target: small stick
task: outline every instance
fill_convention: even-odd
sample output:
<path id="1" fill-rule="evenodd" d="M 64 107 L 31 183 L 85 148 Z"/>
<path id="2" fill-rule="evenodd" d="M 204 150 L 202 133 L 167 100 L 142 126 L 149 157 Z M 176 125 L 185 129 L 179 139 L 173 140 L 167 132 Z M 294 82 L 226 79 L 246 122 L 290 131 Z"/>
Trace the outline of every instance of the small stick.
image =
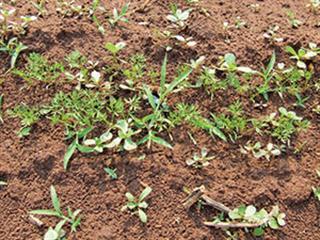
<path id="1" fill-rule="evenodd" d="M 267 222 L 263 221 L 265 222 L 251 223 L 230 223 L 222 222 L 218 223 L 210 222 L 204 222 L 204 226 L 205 225 L 209 227 L 224 228 L 222 229 L 231 228 L 255 228 L 260 227 L 260 226 L 265 224 Z"/>
<path id="2" fill-rule="evenodd" d="M 202 199 L 204 200 L 205 204 L 214 208 L 223 212 L 226 212 L 227 213 L 231 211 L 232 210 L 223 204 L 214 200 L 208 196 L 206 195 L 202 195 Z"/>
<path id="3" fill-rule="evenodd" d="M 183 206 L 187 209 L 188 209 L 193 205 L 201 198 L 204 193 L 204 187 L 203 185 L 199 187 L 194 189 L 189 195 L 187 198 L 183 200 Z"/>

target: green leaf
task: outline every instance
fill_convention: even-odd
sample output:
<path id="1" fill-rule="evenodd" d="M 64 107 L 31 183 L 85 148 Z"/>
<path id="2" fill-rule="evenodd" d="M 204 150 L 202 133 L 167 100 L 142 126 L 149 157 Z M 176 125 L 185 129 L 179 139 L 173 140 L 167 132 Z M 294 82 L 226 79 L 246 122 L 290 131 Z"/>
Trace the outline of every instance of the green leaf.
<path id="1" fill-rule="evenodd" d="M 156 104 L 154 100 L 154 97 L 150 89 L 147 85 L 143 85 L 143 88 L 148 98 L 149 103 L 153 109 L 156 109 Z"/>
<path id="2" fill-rule="evenodd" d="M 105 48 L 114 55 L 115 54 L 118 52 L 118 49 L 113 43 L 109 42 L 105 44 Z"/>
<path id="3" fill-rule="evenodd" d="M 290 46 L 286 46 L 285 49 L 286 52 L 290 53 L 290 54 L 295 56 L 296 55 L 297 55 L 296 51 Z"/>
<path id="4" fill-rule="evenodd" d="M 245 218 L 249 218 L 253 216 L 254 216 L 255 212 L 256 214 L 256 208 L 252 205 L 250 205 L 246 208 L 245 213 Z"/>
<path id="5" fill-rule="evenodd" d="M 46 210 L 44 209 L 41 209 L 37 210 L 33 210 L 29 212 L 30 214 L 35 215 L 40 215 L 53 216 L 60 217 L 60 214 L 54 210 L 48 210 L 50 209 Z"/>
<path id="6" fill-rule="evenodd" d="M 160 98 L 165 92 L 165 87 L 166 77 L 167 61 L 167 52 L 165 55 L 161 69 L 160 87 L 160 93 L 159 91 Z"/>
<path id="7" fill-rule="evenodd" d="M 253 235 L 257 237 L 259 237 L 263 235 L 264 233 L 264 229 L 261 227 L 257 227 L 259 228 L 255 228 L 253 232 Z"/>
<path id="8" fill-rule="evenodd" d="M 135 197 L 129 192 L 128 192 L 124 195 L 127 197 L 128 201 L 133 202 L 135 201 Z"/>
<path id="9" fill-rule="evenodd" d="M 78 142 L 76 138 L 68 147 L 64 157 L 64 163 L 63 161 L 64 169 L 67 170 L 68 166 L 68 164 L 72 156 L 77 148 Z"/>
<path id="10" fill-rule="evenodd" d="M 168 148 L 173 149 L 173 148 L 168 142 L 163 139 L 159 137 L 157 137 L 153 135 L 152 135 L 150 139 L 151 141 L 161 145 Z"/>
<path id="11" fill-rule="evenodd" d="M 150 187 L 146 187 L 140 195 L 139 198 L 139 202 L 141 202 L 152 192 L 152 188 Z"/>
<path id="12" fill-rule="evenodd" d="M 269 76 L 274 67 L 276 60 L 276 54 L 274 50 L 270 60 L 266 70 L 266 75 Z"/>
<path id="13" fill-rule="evenodd" d="M 270 227 L 271 228 L 275 230 L 280 228 L 279 227 L 279 226 L 277 221 L 273 216 L 269 221 L 268 223 Z"/>
<path id="14" fill-rule="evenodd" d="M 138 214 L 141 221 L 141 222 L 146 223 L 147 221 L 147 216 L 143 210 L 139 209 L 138 210 Z"/>
<path id="15" fill-rule="evenodd" d="M 51 185 L 50 190 L 52 203 L 55 210 L 57 212 L 60 214 L 61 214 L 60 203 L 55 189 L 54 186 Z"/>
<path id="16" fill-rule="evenodd" d="M 93 130 L 93 127 L 90 127 L 86 128 L 81 131 L 77 133 L 78 138 L 81 139 L 87 135 L 87 134 Z"/>
<path id="17" fill-rule="evenodd" d="M 104 169 L 104 170 L 109 176 L 112 180 L 114 180 L 118 178 L 116 171 L 116 169 L 112 169 L 108 167 L 107 167 L 105 168 Z"/>
<path id="18" fill-rule="evenodd" d="M 135 149 L 137 148 L 137 144 L 133 142 L 130 138 L 126 139 L 125 138 L 124 144 L 124 148 L 126 151 L 130 151 Z"/>
<path id="19" fill-rule="evenodd" d="M 165 95 L 160 97 L 164 97 L 166 96 L 173 91 L 176 86 L 177 86 L 186 79 L 187 79 L 188 76 L 192 73 L 193 69 L 190 69 L 185 72 L 180 74 L 176 79 L 171 82 L 167 88 L 167 89 L 163 95 Z"/>
<path id="20" fill-rule="evenodd" d="M 90 153 L 94 152 L 95 149 L 91 147 L 79 144 L 77 144 L 77 149 L 82 153 Z"/>
<path id="21" fill-rule="evenodd" d="M 58 240 L 59 238 L 59 233 L 55 230 L 51 228 L 53 227 L 50 227 L 47 232 L 46 232 L 44 236 L 44 240 Z"/>

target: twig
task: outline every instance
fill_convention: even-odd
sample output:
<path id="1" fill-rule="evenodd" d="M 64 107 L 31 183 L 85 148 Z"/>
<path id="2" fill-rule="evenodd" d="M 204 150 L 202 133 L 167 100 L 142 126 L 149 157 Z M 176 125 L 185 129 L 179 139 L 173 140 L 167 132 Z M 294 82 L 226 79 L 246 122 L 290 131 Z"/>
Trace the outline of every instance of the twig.
<path id="1" fill-rule="evenodd" d="M 267 222 L 265 221 L 261 222 L 253 223 L 235 223 L 229 222 L 231 223 L 224 222 L 220 222 L 216 223 L 212 222 L 204 222 L 204 226 L 205 225 L 209 227 L 224 228 L 222 229 L 231 228 L 256 228 L 261 226 L 265 224 Z"/>

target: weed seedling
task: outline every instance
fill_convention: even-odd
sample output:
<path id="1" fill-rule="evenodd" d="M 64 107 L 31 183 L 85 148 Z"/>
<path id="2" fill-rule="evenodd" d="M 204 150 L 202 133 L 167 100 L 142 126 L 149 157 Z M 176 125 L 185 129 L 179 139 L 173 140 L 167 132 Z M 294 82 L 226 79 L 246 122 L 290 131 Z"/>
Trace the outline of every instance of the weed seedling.
<path id="1" fill-rule="evenodd" d="M 320 9 L 320 0 L 310 0 L 310 2 L 311 3 L 307 4 L 308 9 L 309 7 L 310 9 L 313 13 L 317 13 Z"/>
<path id="2" fill-rule="evenodd" d="M 48 83 L 53 83 L 61 77 L 61 76 L 64 71 L 64 66 L 60 63 L 57 62 L 50 64 L 46 58 L 37 53 L 31 53 L 28 58 L 28 63 L 25 69 L 14 69 L 13 72 L 16 75 L 24 79 L 27 83 L 31 84 L 35 81 L 40 81 Z"/>
<path id="3" fill-rule="evenodd" d="M 219 224 L 219 226 L 223 226 L 227 227 L 230 223 L 233 224 L 240 224 L 244 226 L 246 225 L 249 227 L 250 225 L 258 227 L 253 227 L 252 234 L 257 237 L 264 235 L 265 228 L 271 227 L 269 228 L 276 230 L 285 225 L 284 219 L 286 215 L 283 213 L 281 213 L 278 206 L 274 206 L 269 214 L 265 209 L 258 210 L 252 205 L 247 206 L 241 205 L 243 206 L 238 207 L 229 212 L 227 216 L 221 215 L 214 220 L 214 224 Z M 245 228 L 249 230 L 251 228 Z"/>
<path id="4" fill-rule="evenodd" d="M 53 209 L 37 210 L 33 210 L 29 212 L 32 215 L 38 215 L 53 216 L 58 218 L 62 220 L 56 225 L 55 229 L 51 228 L 50 227 L 46 234 L 47 238 L 48 239 L 59 240 L 62 236 L 63 233 L 62 228 L 66 223 L 69 223 L 71 228 L 71 232 L 76 232 L 78 227 L 80 226 L 81 219 L 82 218 L 78 216 L 82 210 L 78 209 L 73 212 L 72 211 L 68 206 L 67 209 L 67 215 L 64 214 L 60 206 L 60 202 L 55 189 L 54 186 L 51 186 L 50 189 L 52 205 L 53 205 Z M 50 237 L 48 236 L 52 237 L 54 238 L 48 238 Z"/>
<path id="5" fill-rule="evenodd" d="M 21 128 L 18 132 L 18 136 L 20 137 L 24 137 L 29 135 L 31 130 L 32 125 L 34 124 L 40 119 L 41 113 L 37 107 L 29 107 L 23 104 L 18 106 L 11 110 L 8 110 L 8 115 L 11 117 L 15 118 L 19 118 L 21 122 Z"/>
<path id="6" fill-rule="evenodd" d="M 43 16 L 47 15 L 48 11 L 47 12 L 46 6 L 47 0 L 37 0 L 36 2 L 32 2 L 33 6 L 37 9 L 38 13 L 38 16 Z"/>
<path id="7" fill-rule="evenodd" d="M 113 16 L 108 19 L 109 22 L 112 27 L 115 27 L 118 23 L 120 21 L 126 23 L 128 22 L 128 19 L 124 16 L 127 14 L 129 7 L 129 2 L 122 7 L 122 8 L 120 12 L 115 8 L 113 10 Z"/>
<path id="8" fill-rule="evenodd" d="M 291 46 L 287 46 L 284 50 L 292 55 L 290 58 L 291 59 L 295 59 L 297 62 L 297 66 L 302 69 L 306 69 L 307 67 L 304 61 L 306 60 L 310 60 L 315 57 L 320 53 L 320 48 L 318 48 L 316 44 L 312 43 L 309 43 L 309 49 L 303 48 L 299 49 L 298 51 L 294 50 Z"/>
<path id="9" fill-rule="evenodd" d="M 182 10 L 177 8 L 177 5 L 173 4 L 171 4 L 171 14 L 168 15 L 167 18 L 170 21 L 181 28 L 185 26 L 185 22 L 189 17 L 191 11 L 193 10 L 189 9 L 186 9 L 188 10 L 182 11 Z"/>
<path id="10" fill-rule="evenodd" d="M 208 154 L 208 152 L 206 148 L 202 148 L 201 150 L 201 154 L 199 156 L 196 152 L 194 155 L 192 159 L 188 159 L 186 162 L 188 166 L 192 166 L 196 168 L 200 168 L 200 169 L 209 165 L 209 161 L 213 159 L 215 157 L 211 156 L 212 157 L 207 156 Z"/>
<path id="11" fill-rule="evenodd" d="M 302 26 L 302 21 L 301 21 L 297 19 L 296 19 L 295 15 L 292 11 L 288 11 L 288 14 L 287 12 L 289 22 L 292 28 L 298 28 L 301 24 Z"/>
<path id="12" fill-rule="evenodd" d="M 148 205 L 145 199 L 152 191 L 152 188 L 148 187 L 146 187 L 142 192 L 138 198 L 137 198 L 134 196 L 129 192 L 128 192 L 124 195 L 126 196 L 128 201 L 126 205 L 121 209 L 122 211 L 129 210 L 133 213 L 131 214 L 136 214 L 138 215 L 141 222 L 146 223 L 147 221 L 147 216 L 145 212 L 145 209 L 147 209 Z"/>
<path id="13" fill-rule="evenodd" d="M 264 157 L 269 161 L 271 157 L 275 157 L 281 155 L 281 153 L 284 148 L 284 146 L 282 146 L 278 147 L 278 146 L 271 143 L 268 143 L 266 147 L 264 149 L 259 141 L 256 144 L 252 145 L 249 142 L 243 149 L 241 146 L 241 153 L 247 154 L 250 152 L 252 153 L 254 157 L 258 159 Z"/>
<path id="14" fill-rule="evenodd" d="M 104 169 L 104 170 L 108 175 L 111 179 L 112 180 L 114 180 L 118 179 L 117 170 L 118 169 L 114 169 L 107 167 L 105 168 Z"/>
<path id="15" fill-rule="evenodd" d="M 278 37 L 279 26 L 277 25 L 276 25 L 269 27 L 269 28 L 263 35 L 263 37 L 270 41 L 272 43 L 279 43 L 284 41 L 284 39 L 280 37 Z"/>
<path id="16" fill-rule="evenodd" d="M 23 44 L 20 42 L 19 42 L 17 38 L 11 38 L 6 44 L 2 42 L 0 42 L 0 51 L 8 53 L 11 57 L 11 59 L 10 66 L 12 70 L 15 66 L 17 60 L 21 52 L 29 48 Z"/>
<path id="17" fill-rule="evenodd" d="M 0 95 L 0 122 L 1 124 L 4 123 L 3 116 L 3 98 L 5 97 L 2 95 L 4 94 Z"/>

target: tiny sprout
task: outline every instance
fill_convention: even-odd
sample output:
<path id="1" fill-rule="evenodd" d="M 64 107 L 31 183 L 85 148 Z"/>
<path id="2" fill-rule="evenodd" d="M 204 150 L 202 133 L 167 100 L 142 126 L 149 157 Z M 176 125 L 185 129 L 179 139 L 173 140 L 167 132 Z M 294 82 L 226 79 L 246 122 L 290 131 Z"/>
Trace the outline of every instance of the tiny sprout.
<path id="1" fill-rule="evenodd" d="M 317 45 L 313 43 L 309 43 L 309 49 L 303 48 L 299 49 L 298 51 L 294 50 L 291 46 L 287 46 L 284 50 L 292 55 L 289 59 L 293 59 L 297 60 L 297 67 L 301 68 L 302 69 L 306 69 L 307 66 L 306 65 L 304 61 L 305 60 L 309 60 L 315 57 L 320 53 L 320 49 Z"/>
<path id="2" fill-rule="evenodd" d="M 11 57 L 11 62 L 10 66 L 12 70 L 15 67 L 16 63 L 16 62 L 21 52 L 29 48 L 23 44 L 16 38 L 13 38 L 9 40 L 7 44 L 4 43 L 0 41 L 0 52 L 7 52 Z"/>
<path id="3" fill-rule="evenodd" d="M 214 158 L 213 156 L 209 157 L 207 156 L 208 154 L 208 152 L 206 148 L 202 148 L 201 151 L 201 155 L 199 155 L 195 153 L 192 159 L 188 159 L 186 162 L 188 166 L 192 166 L 196 168 L 201 168 L 205 167 L 209 165 L 209 161 L 213 159 Z"/>
<path id="4" fill-rule="evenodd" d="M 307 7 L 311 9 L 312 12 L 317 13 L 319 11 L 320 7 L 320 0 L 310 0 L 310 2 L 311 3 L 307 4 Z"/>
<path id="5" fill-rule="evenodd" d="M 104 170 L 108 175 L 111 179 L 112 180 L 116 180 L 118 177 L 117 173 L 117 169 L 114 169 L 107 167 L 105 168 L 104 169 Z"/>
<path id="6" fill-rule="evenodd" d="M 110 42 L 108 42 L 108 44 L 107 42 L 105 46 L 106 50 L 107 50 L 114 56 L 116 56 L 126 45 L 126 43 L 124 42 L 119 42 L 115 44 L 114 44 Z"/>
<path id="7" fill-rule="evenodd" d="M 281 155 L 281 153 L 284 149 L 284 146 L 280 146 L 280 147 L 274 144 L 270 143 L 269 142 L 265 148 L 263 148 L 260 142 L 258 142 L 253 146 L 249 143 L 243 148 L 240 149 L 241 153 L 247 154 L 250 152 L 252 152 L 253 156 L 258 159 L 264 157 L 269 161 L 272 156 L 276 157 L 277 156 Z"/>
<path id="8" fill-rule="evenodd" d="M 183 10 L 177 8 L 177 6 L 173 4 L 171 7 L 171 15 L 170 13 L 167 17 L 167 19 L 173 23 L 178 25 L 179 27 L 183 27 L 185 26 L 185 22 L 189 17 L 189 15 L 192 10 L 193 9 L 188 9 L 184 11 L 181 11 Z"/>
<path id="9" fill-rule="evenodd" d="M 194 47 L 197 43 L 195 40 L 194 42 L 192 37 L 184 38 L 184 37 L 180 35 L 176 35 L 175 37 L 174 35 L 174 38 L 186 45 L 188 47 Z"/>
<path id="10" fill-rule="evenodd" d="M 287 14 L 288 16 L 290 25 L 294 28 L 298 28 L 301 24 L 302 26 L 302 21 L 301 21 L 297 19 L 296 20 L 295 14 L 291 11 L 290 10 Z"/>
<path id="11" fill-rule="evenodd" d="M 267 32 L 263 34 L 263 37 L 267 39 L 272 42 L 276 42 L 277 43 L 282 42 L 285 40 L 282 38 L 278 37 L 277 33 L 279 30 L 279 26 L 277 25 L 273 26 L 271 26 L 267 31 Z"/>
<path id="12" fill-rule="evenodd" d="M 71 227 L 71 232 L 76 232 L 78 227 L 79 227 L 81 221 L 81 217 L 78 216 L 82 210 L 78 209 L 73 212 L 72 211 L 68 206 L 67 209 L 67 215 L 65 215 L 62 211 L 60 206 L 60 202 L 54 186 L 51 186 L 50 189 L 51 199 L 53 207 L 53 209 L 37 210 L 33 210 L 29 212 L 32 215 L 37 215 L 54 216 L 61 219 L 61 221 L 56 225 L 55 229 L 54 229 L 50 227 L 45 235 L 45 240 L 59 240 L 64 234 L 64 230 L 63 232 L 62 228 L 66 223 L 69 223 Z"/>
<path id="13" fill-rule="evenodd" d="M 114 27 L 118 24 L 119 21 L 126 23 L 128 22 L 128 19 L 124 16 L 126 15 L 129 8 L 130 3 L 126 3 L 122 8 L 120 12 L 115 8 L 113 10 L 113 16 L 108 19 L 110 20 L 108 20 L 111 26 Z"/>
<path id="14" fill-rule="evenodd" d="M 126 196 L 128 201 L 126 205 L 122 207 L 121 211 L 123 211 L 128 210 L 132 212 L 132 214 L 138 214 L 139 218 L 140 218 L 141 222 L 146 223 L 147 221 L 147 216 L 144 210 L 145 209 L 147 209 L 148 205 L 145 199 L 152 191 L 152 188 L 150 187 L 146 187 L 142 192 L 139 197 L 138 199 L 129 192 L 128 192 L 124 195 Z"/>

